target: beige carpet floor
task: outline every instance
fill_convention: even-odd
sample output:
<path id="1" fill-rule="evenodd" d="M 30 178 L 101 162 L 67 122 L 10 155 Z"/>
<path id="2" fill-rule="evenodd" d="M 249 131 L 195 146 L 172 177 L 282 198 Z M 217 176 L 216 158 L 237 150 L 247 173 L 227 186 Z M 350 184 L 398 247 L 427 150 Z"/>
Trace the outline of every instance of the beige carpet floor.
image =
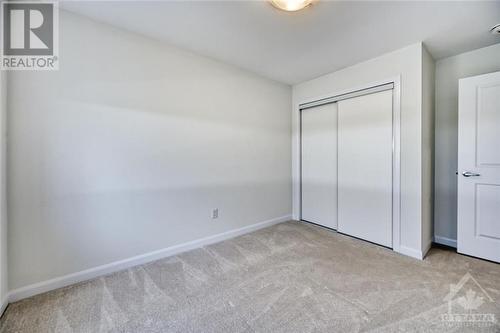
<path id="1" fill-rule="evenodd" d="M 233 239 L 30 298 L 10 305 L 0 321 L 0 332 L 247 332 L 463 332 L 500 332 L 500 265 L 456 254 L 451 250 L 432 249 L 425 260 L 420 261 L 397 254 L 387 249 L 304 223 L 287 222 Z M 449 307 L 452 314 L 486 314 L 482 322 L 451 322 L 441 315 L 448 313 Z M 457 284 L 468 271 L 483 289 L 466 276 L 449 305 L 444 299 L 450 290 L 450 284 Z M 497 322 L 492 325 L 488 320 L 494 317 Z"/>

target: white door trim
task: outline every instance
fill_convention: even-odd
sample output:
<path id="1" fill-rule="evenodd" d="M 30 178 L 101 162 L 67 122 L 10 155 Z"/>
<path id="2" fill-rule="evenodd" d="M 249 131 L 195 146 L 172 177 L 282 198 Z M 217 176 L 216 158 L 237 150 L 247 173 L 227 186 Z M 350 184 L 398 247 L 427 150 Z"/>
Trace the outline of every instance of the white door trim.
<path id="1" fill-rule="evenodd" d="M 346 95 L 363 91 L 372 92 L 374 88 L 391 84 L 393 84 L 393 160 L 392 180 L 393 182 L 392 213 L 392 249 L 396 252 L 401 253 L 401 236 L 400 232 L 401 214 L 401 192 L 400 188 L 401 184 L 401 170 L 400 143 L 401 139 L 400 135 L 401 127 L 401 80 L 400 75 L 389 79 L 374 82 L 357 87 L 341 91 L 332 92 L 318 97 L 300 101 L 294 105 L 295 110 L 299 120 L 298 124 L 299 128 L 298 135 L 298 140 L 294 141 L 298 154 L 298 160 L 294 161 L 298 166 L 298 196 L 299 198 L 297 210 L 299 220 L 302 216 L 301 207 L 301 195 L 302 191 L 301 186 L 301 124 L 300 117 L 302 105 L 306 106 L 313 105 L 322 100 L 330 100 L 334 101 L 336 96 Z"/>

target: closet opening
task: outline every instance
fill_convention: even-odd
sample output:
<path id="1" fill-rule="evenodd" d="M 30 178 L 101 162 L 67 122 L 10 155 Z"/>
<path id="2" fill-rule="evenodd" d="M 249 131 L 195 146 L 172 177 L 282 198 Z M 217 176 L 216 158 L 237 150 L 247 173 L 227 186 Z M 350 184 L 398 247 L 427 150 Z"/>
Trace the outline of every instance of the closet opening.
<path id="1" fill-rule="evenodd" d="M 299 155 L 300 189 L 299 208 L 300 220 L 329 228 L 344 234 L 384 246 L 399 251 L 400 235 L 400 102 L 399 78 L 343 92 L 299 104 L 300 118 L 300 144 Z"/>

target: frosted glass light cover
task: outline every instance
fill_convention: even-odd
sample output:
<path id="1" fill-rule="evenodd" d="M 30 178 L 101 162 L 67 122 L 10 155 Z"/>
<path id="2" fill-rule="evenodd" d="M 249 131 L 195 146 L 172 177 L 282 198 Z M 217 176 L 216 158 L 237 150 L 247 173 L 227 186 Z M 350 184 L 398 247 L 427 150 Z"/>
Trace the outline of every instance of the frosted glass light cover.
<path id="1" fill-rule="evenodd" d="M 312 3 L 312 0 L 271 0 L 272 5 L 282 10 L 289 11 L 297 11 L 302 9 L 306 7 Z"/>

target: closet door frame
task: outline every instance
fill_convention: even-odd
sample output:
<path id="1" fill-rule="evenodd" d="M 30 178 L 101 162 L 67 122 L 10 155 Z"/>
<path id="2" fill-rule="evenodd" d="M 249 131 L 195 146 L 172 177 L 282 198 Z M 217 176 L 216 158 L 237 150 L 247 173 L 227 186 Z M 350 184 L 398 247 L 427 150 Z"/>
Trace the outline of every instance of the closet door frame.
<path id="1" fill-rule="evenodd" d="M 351 98 L 390 89 L 390 85 L 392 85 L 393 97 L 393 103 L 392 118 L 393 122 L 392 137 L 392 249 L 397 252 L 400 252 L 400 240 L 401 236 L 400 232 L 401 210 L 401 196 L 400 185 L 401 181 L 400 170 L 400 140 L 401 120 L 400 75 L 386 80 L 374 82 L 350 89 L 334 92 L 321 96 L 300 102 L 298 103 L 299 117 L 299 199 L 299 220 L 306 222 L 302 218 L 302 110 L 325 104 L 334 103 L 340 100 Z"/>

